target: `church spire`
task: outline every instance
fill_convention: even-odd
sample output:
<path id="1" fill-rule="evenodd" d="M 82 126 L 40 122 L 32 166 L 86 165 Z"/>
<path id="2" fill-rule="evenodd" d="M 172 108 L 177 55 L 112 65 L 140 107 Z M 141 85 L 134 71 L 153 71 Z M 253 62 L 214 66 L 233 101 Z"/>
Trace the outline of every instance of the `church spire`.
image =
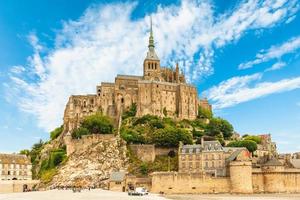
<path id="1" fill-rule="evenodd" d="M 152 26 L 152 18 L 150 15 L 150 30 L 149 43 L 148 47 L 150 51 L 154 50 L 154 46 L 155 48 L 154 44 L 154 40 Z"/>

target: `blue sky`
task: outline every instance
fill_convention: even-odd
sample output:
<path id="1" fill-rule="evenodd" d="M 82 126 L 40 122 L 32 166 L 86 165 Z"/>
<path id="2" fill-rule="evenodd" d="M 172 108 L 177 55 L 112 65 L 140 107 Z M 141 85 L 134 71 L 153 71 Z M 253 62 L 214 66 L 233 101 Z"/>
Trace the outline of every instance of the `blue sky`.
<path id="1" fill-rule="evenodd" d="M 14 0 L 0 2 L 0 93 L 0 152 L 15 152 L 28 147 L 41 138 L 45 140 L 49 137 L 48 131 L 62 124 L 63 110 L 68 98 L 72 94 L 95 93 L 95 85 L 103 81 L 113 81 L 116 74 L 142 74 L 142 63 L 146 53 L 149 27 L 149 15 L 152 15 L 156 50 L 164 66 L 174 66 L 177 61 L 190 82 L 196 85 L 200 96 L 207 97 L 214 107 L 215 115 L 228 119 L 234 126 L 236 131 L 242 134 L 254 134 L 271 133 L 281 152 L 289 152 L 300 151 L 300 67 L 300 20 L 299 13 L 300 6 L 298 0 L 271 0 L 261 1 L 257 0 L 241 1 L 206 0 L 158 1 L 97 1 L 77 0 L 71 1 L 52 0 L 45 1 L 31 0 L 22 2 Z"/>

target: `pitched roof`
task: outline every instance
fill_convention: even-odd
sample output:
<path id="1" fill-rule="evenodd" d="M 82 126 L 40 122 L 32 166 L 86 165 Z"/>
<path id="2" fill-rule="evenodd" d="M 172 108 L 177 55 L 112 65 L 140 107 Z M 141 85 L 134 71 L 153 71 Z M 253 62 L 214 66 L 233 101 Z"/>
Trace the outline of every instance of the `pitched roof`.
<path id="1" fill-rule="evenodd" d="M 29 159 L 26 155 L 18 154 L 0 154 L 0 163 L 5 164 L 31 164 L 30 160 Z"/>
<path id="2" fill-rule="evenodd" d="M 243 149 L 239 149 L 235 151 L 226 159 L 226 161 L 230 161 L 228 162 L 235 160 L 239 154 L 243 151 L 245 150 Z"/>
<path id="3" fill-rule="evenodd" d="M 291 159 L 290 161 L 294 168 L 300 168 L 300 159 Z"/>
<path id="4" fill-rule="evenodd" d="M 110 181 L 121 182 L 125 179 L 126 172 L 124 171 L 121 171 L 117 172 L 112 172 L 110 175 Z"/>
<path id="5" fill-rule="evenodd" d="M 264 164 L 264 166 L 283 166 L 283 164 L 281 162 L 274 158 L 271 159 Z"/>

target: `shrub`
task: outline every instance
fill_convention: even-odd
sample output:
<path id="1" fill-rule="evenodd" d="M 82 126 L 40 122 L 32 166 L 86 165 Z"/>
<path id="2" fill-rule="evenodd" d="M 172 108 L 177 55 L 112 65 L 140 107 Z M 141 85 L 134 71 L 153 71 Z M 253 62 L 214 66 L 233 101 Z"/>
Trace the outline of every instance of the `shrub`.
<path id="1" fill-rule="evenodd" d="M 159 129 L 155 131 L 154 132 L 152 136 L 152 143 L 153 143 L 159 146 L 176 147 L 178 146 L 180 141 L 181 141 L 186 144 L 191 144 L 192 142 L 192 135 L 190 134 L 185 130 L 178 128 L 171 127 L 167 127 L 163 129 Z"/>
<path id="2" fill-rule="evenodd" d="M 261 137 L 257 136 L 252 136 L 248 135 L 248 136 L 242 138 L 245 140 L 250 140 L 256 142 L 258 144 L 260 144 L 262 141 Z"/>
<path id="3" fill-rule="evenodd" d="M 203 108 L 199 105 L 198 108 L 198 116 L 196 116 L 200 119 L 211 119 L 213 116 L 212 112 L 211 111 L 211 110 Z"/>
<path id="4" fill-rule="evenodd" d="M 243 140 L 239 141 L 235 141 L 231 142 L 226 146 L 231 147 L 244 147 L 248 149 L 248 151 L 252 153 L 257 150 L 257 146 L 256 142 L 255 142 L 251 140 Z"/>
<path id="5" fill-rule="evenodd" d="M 137 131 L 133 129 L 122 129 L 121 132 L 121 136 L 126 142 L 130 143 L 134 143 L 137 144 L 135 143 L 141 144 L 145 143 L 145 139 L 143 135 Z"/>
<path id="6" fill-rule="evenodd" d="M 137 108 L 137 107 L 136 103 L 133 103 L 130 108 L 126 111 L 124 113 L 122 117 L 124 118 L 122 119 L 125 119 L 129 117 L 133 117 L 136 116 Z"/>
<path id="7" fill-rule="evenodd" d="M 207 134 L 210 136 L 215 136 L 221 134 L 222 134 L 225 139 L 227 139 L 231 137 L 233 133 L 233 127 L 228 121 L 221 118 L 212 118 L 209 123 L 207 127 Z"/>
<path id="8" fill-rule="evenodd" d="M 81 124 L 81 127 L 85 128 L 92 134 L 109 134 L 113 133 L 113 124 L 111 119 L 107 116 L 103 116 L 102 114 L 98 113 L 97 114 L 91 115 L 86 117 Z"/>
<path id="9" fill-rule="evenodd" d="M 83 127 L 80 127 L 76 129 L 72 132 L 72 138 L 74 138 L 78 139 L 82 137 L 83 135 L 87 135 L 91 134 L 89 130 L 88 129 Z"/>
<path id="10" fill-rule="evenodd" d="M 63 126 L 61 126 L 55 129 L 51 132 L 50 131 L 50 136 L 51 140 L 53 140 L 57 138 L 62 132 L 63 130 Z"/>

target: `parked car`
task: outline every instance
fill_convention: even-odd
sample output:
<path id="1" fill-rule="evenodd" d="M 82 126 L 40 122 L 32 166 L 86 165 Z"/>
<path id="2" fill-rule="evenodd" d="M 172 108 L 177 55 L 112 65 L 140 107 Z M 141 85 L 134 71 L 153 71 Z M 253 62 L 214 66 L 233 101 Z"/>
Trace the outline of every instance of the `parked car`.
<path id="1" fill-rule="evenodd" d="M 142 187 L 138 187 L 133 190 L 129 190 L 128 192 L 128 195 L 133 196 L 139 196 L 148 195 L 148 193 L 147 189 L 146 189 Z"/>

